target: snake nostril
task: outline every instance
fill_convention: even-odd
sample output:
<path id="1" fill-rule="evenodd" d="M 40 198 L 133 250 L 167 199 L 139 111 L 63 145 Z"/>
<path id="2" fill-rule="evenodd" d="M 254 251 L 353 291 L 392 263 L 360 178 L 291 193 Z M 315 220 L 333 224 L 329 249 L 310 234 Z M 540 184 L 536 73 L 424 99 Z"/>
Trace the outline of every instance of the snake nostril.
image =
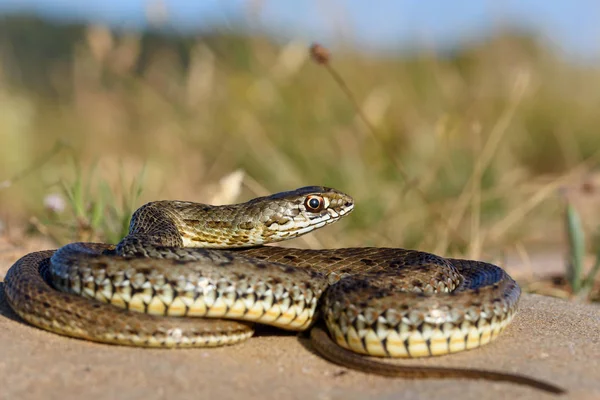
<path id="1" fill-rule="evenodd" d="M 349 207 L 353 204 L 352 203 L 348 201 L 349 202 L 345 202 L 345 207 Z"/>

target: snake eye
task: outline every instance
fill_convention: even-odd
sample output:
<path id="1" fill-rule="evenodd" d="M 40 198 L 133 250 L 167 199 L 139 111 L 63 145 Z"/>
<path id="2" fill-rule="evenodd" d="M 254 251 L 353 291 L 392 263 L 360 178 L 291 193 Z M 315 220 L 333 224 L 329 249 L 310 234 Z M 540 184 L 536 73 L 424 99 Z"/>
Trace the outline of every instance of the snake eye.
<path id="1" fill-rule="evenodd" d="M 325 202 L 324 201 L 323 197 L 314 195 L 312 196 L 308 196 L 306 199 L 304 204 L 308 211 L 315 212 L 317 212 L 321 211 L 324 207 Z"/>

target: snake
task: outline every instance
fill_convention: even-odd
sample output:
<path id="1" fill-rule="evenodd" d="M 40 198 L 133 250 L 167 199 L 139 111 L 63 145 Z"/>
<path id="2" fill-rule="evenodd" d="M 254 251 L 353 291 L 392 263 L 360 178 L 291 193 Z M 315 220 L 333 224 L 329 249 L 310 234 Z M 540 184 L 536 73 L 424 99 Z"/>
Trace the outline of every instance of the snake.
<path id="1" fill-rule="evenodd" d="M 184 201 L 154 201 L 141 206 L 132 215 L 128 233 L 117 245 L 102 243 L 70 243 L 56 250 L 39 251 L 22 256 L 7 272 L 4 283 L 8 304 L 27 323 L 58 334 L 104 343 L 143 347 L 182 348 L 232 345 L 251 338 L 258 324 L 270 325 L 284 330 L 310 333 L 310 341 L 316 352 L 331 362 L 366 373 L 403 378 L 463 378 L 502 381 L 525 385 L 553 393 L 562 393 L 563 389 L 527 376 L 480 369 L 409 366 L 384 362 L 381 358 L 410 358 L 438 356 L 477 348 L 495 340 L 514 318 L 521 292 L 517 283 L 501 268 L 485 262 L 447 258 L 420 251 L 399 248 L 363 247 L 315 250 L 276 246 L 272 243 L 294 238 L 335 222 L 354 211 L 354 201 L 351 196 L 330 187 L 308 186 L 293 190 L 255 198 L 244 203 L 218 206 Z"/>

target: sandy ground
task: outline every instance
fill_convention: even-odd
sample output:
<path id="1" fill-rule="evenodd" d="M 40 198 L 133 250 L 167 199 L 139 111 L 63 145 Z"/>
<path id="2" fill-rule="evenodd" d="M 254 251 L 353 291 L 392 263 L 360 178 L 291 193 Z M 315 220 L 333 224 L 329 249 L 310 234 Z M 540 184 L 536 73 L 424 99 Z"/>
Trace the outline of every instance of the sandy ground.
<path id="1" fill-rule="evenodd" d="M 314 354 L 308 341 L 303 337 L 271 331 L 264 332 L 240 345 L 214 349 L 176 350 L 151 350 L 104 345 L 63 337 L 34 328 L 19 320 L 6 304 L 0 283 L 0 399 L 7 399 L 129 399 L 280 398 L 303 399 L 489 399 L 548 399 L 556 397 L 525 387 L 503 383 L 462 380 L 411 380 L 384 378 L 351 371 L 331 364 Z M 510 327 L 496 342 L 477 350 L 431 359 L 396 361 L 404 364 L 450 366 L 491 369 L 528 375 L 555 383 L 567 389 L 569 399 L 600 399 L 600 307 L 571 303 L 543 296 L 523 295 L 519 313 Z M 15 260 L 27 252 L 49 248 L 48 244 L 40 241 L 27 241 L 17 244 L 0 240 L 0 278 Z"/>

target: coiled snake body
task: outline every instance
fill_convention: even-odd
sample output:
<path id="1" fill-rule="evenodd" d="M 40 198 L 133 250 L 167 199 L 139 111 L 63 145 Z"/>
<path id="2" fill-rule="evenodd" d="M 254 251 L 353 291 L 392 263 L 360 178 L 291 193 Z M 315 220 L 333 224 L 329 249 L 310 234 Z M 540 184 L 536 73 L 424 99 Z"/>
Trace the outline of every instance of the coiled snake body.
<path id="1" fill-rule="evenodd" d="M 408 367 L 378 362 L 359 354 L 386 357 L 419 357 L 446 354 L 479 347 L 495 339 L 513 318 L 520 294 L 519 286 L 500 268 L 483 262 L 442 258 L 428 253 L 394 248 L 353 248 L 322 250 L 308 250 L 259 245 L 295 237 L 336 221 L 353 210 L 352 197 L 330 188 L 307 187 L 254 199 L 242 204 L 217 206 L 177 201 L 148 202 L 133 214 L 129 234 L 118 245 L 74 243 L 53 251 L 36 252 L 25 256 L 12 266 L 4 280 L 8 303 L 24 319 L 34 325 L 61 334 L 106 343 L 151 347 L 189 347 L 218 346 L 240 342 L 253 335 L 252 323 L 260 323 L 297 331 L 311 329 L 312 342 L 318 352 L 331 361 L 367 372 L 401 377 L 471 377 L 515 382 L 558 393 L 560 388 L 522 376 L 470 369 Z M 316 321 L 321 314 L 330 335 Z"/>

